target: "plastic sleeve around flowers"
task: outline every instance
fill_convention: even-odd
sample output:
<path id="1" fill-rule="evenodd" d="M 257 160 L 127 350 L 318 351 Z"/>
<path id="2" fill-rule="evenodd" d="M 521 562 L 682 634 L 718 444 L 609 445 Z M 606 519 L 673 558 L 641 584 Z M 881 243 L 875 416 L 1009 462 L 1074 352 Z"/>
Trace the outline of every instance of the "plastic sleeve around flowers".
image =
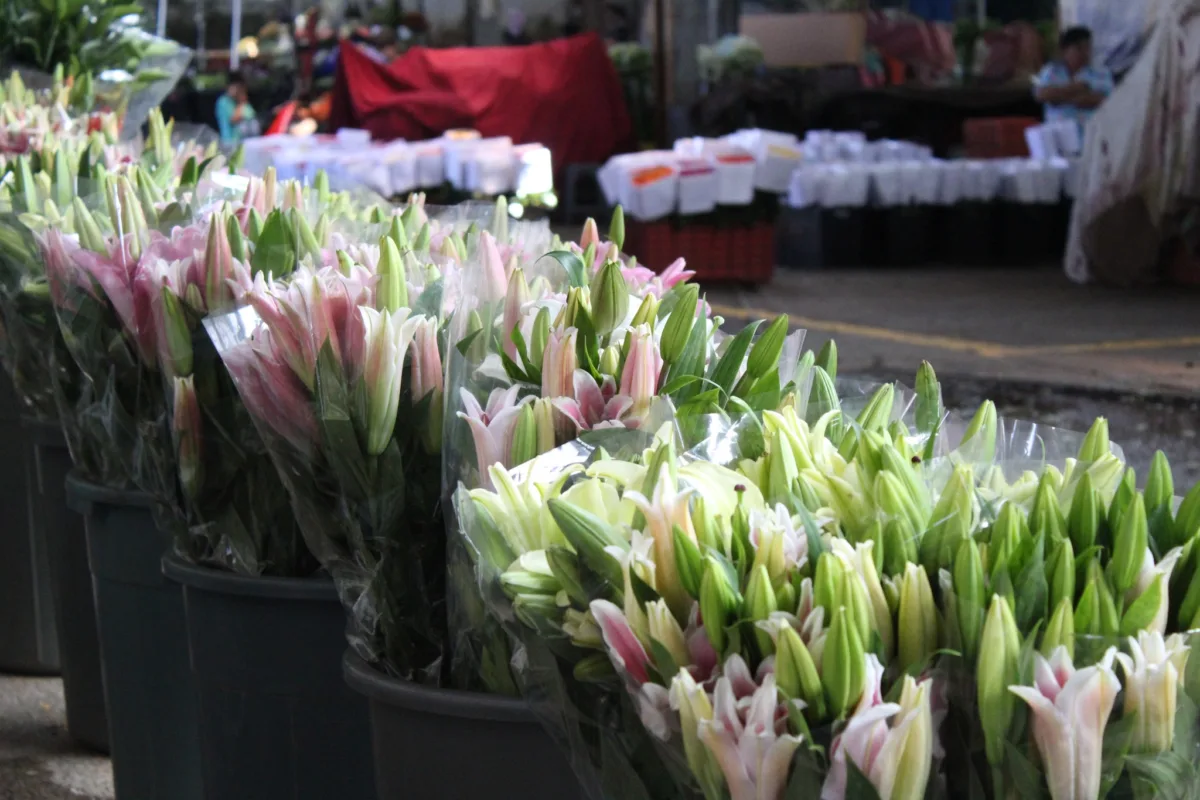
<path id="1" fill-rule="evenodd" d="M 345 235 L 344 247 L 326 249 L 324 265 L 301 265 L 284 280 L 256 285 L 238 311 L 210 318 L 204 324 L 285 487 L 308 549 L 332 576 L 351 618 L 350 645 L 370 662 L 405 679 L 437 684 L 441 679 L 445 629 L 445 552 L 440 491 L 442 304 L 443 264 L 431 253 L 381 254 L 377 243 L 394 221 L 390 218 Z"/>

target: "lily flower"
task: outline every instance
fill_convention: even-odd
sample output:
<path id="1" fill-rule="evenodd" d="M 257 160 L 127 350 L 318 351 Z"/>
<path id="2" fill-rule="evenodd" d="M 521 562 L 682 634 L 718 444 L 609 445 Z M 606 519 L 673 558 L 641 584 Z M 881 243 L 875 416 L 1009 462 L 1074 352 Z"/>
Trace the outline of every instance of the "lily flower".
<path id="1" fill-rule="evenodd" d="M 1048 787 L 1053 800 L 1083 800 L 1097 797 L 1100 789 L 1104 731 L 1121 685 L 1111 667 L 1116 651 L 1112 647 L 1097 665 L 1076 670 L 1064 647 L 1058 647 L 1048 660 L 1036 653 L 1035 686 L 1009 686 L 1013 694 L 1026 701 L 1033 713 L 1033 736 L 1045 768 Z"/>
<path id="2" fill-rule="evenodd" d="M 718 679 L 714 693 L 713 718 L 698 720 L 698 736 L 720 767 L 732 800 L 779 800 L 783 795 L 793 755 L 801 742 L 801 738 L 781 731 L 781 723 L 786 717 L 786 709 L 781 705 L 774 674 L 766 674 L 761 685 L 755 687 L 747 702 L 736 699 L 733 679 L 727 674 Z M 755 686 L 748 672 L 741 680 Z"/>
<path id="3" fill-rule="evenodd" d="M 470 426 L 474 442 L 481 486 L 486 489 L 494 488 L 488 468 L 497 463 L 504 463 L 511 448 L 512 434 L 520 413 L 520 407 L 530 399 L 518 401 L 517 396 L 520 387 L 513 386 L 507 389 L 494 389 L 489 397 L 486 407 L 481 406 L 472 394 L 464 388 L 460 390 L 464 410 L 457 413 Z"/>
<path id="4" fill-rule="evenodd" d="M 1134 715 L 1134 729 L 1130 747 L 1133 753 L 1157 753 L 1169 751 L 1173 747 L 1178 690 L 1189 655 L 1189 647 L 1185 644 L 1182 636 L 1177 634 L 1165 639 L 1160 632 L 1141 631 L 1136 639 L 1131 637 L 1128 642 L 1131 656 L 1119 652 L 1116 657 L 1122 666 L 1125 680 L 1124 713 Z"/>
<path id="5" fill-rule="evenodd" d="M 633 405 L 633 398 L 617 394 L 615 381 L 610 377 L 604 375 L 603 384 L 598 384 L 591 374 L 582 370 L 576 370 L 573 377 L 573 389 L 568 396 L 545 395 L 552 398 L 555 407 L 572 422 L 579 431 L 619 427 L 636 427 L 636 420 L 628 420 L 628 426 L 625 419 Z"/>

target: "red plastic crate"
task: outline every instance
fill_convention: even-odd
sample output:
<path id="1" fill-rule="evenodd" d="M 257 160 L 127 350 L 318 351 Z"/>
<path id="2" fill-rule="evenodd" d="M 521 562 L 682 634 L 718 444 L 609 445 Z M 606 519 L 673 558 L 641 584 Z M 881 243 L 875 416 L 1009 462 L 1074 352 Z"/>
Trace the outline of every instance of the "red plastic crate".
<path id="1" fill-rule="evenodd" d="M 721 227 L 690 224 L 677 227 L 668 222 L 647 222 L 627 221 L 625 251 L 637 257 L 639 262 L 655 270 L 663 270 L 679 257 L 685 258 L 688 269 L 695 271 L 697 282 L 735 282 L 747 284 L 765 284 L 771 281 L 775 259 L 775 226 L 773 222 L 761 222 L 749 225 Z"/>
<path id="2" fill-rule="evenodd" d="M 1028 128 L 1041 124 L 1040 119 L 1025 117 L 1000 117 L 990 118 L 968 119 L 963 126 L 963 140 L 967 158 L 984 159 L 1013 158 L 1028 157 L 1030 154 L 1024 133 Z"/>

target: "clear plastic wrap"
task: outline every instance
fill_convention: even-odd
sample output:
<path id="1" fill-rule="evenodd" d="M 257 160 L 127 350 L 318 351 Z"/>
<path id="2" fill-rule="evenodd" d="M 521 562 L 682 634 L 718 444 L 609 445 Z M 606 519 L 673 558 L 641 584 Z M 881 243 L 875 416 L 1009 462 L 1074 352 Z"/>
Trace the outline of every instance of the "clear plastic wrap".
<path id="1" fill-rule="evenodd" d="M 460 259 L 476 236 L 470 226 L 483 216 L 480 209 L 428 209 L 418 196 L 403 211 L 370 217 L 370 221 L 331 239 L 323 264 L 300 267 L 284 280 L 257 282 L 236 312 L 210 318 L 204 323 L 287 490 L 307 546 L 333 578 L 352 619 L 350 645 L 368 661 L 401 678 L 435 684 L 444 680 L 446 566 L 440 473 L 444 403 L 442 363 L 447 344 L 444 308 L 453 301 Z"/>
<path id="2" fill-rule="evenodd" d="M 451 623 L 456 675 L 494 689 L 501 666 L 510 666 L 513 681 L 569 757 L 587 792 L 597 797 L 690 797 L 694 791 L 683 763 L 668 750 L 660 750 L 637 721 L 640 701 L 626 697 L 610 676 L 596 683 L 579 677 L 604 662 L 603 654 L 574 645 L 566 629 L 587 614 L 587 602 L 537 591 L 547 574 L 531 578 L 534 591 L 515 598 L 510 578 L 542 563 L 538 545 L 525 550 L 496 545 L 495 526 L 516 526 L 536 541 L 536 525 L 549 537 L 556 523 L 524 521 L 519 506 L 543 501 L 495 484 L 510 470 L 523 487 L 599 459 L 646 471 L 639 463 L 648 443 L 661 434 L 682 449 L 707 443 L 734 420 L 774 405 L 797 376 L 802 331 L 789 336 L 787 319 L 752 325 L 736 336 L 724 336 L 679 262 L 660 276 L 619 255 L 620 216 L 612 226 L 618 242 L 602 242 L 589 222 L 579 243 L 523 266 L 485 257 L 468 266 L 450 330 L 461 346 L 449 349 L 445 456 L 447 492 L 456 492 L 449 540 Z M 475 490 L 517 505 L 481 518 Z M 559 535 L 556 558 L 575 559 L 579 553 Z M 716 465 L 696 460 L 701 482 Z"/>

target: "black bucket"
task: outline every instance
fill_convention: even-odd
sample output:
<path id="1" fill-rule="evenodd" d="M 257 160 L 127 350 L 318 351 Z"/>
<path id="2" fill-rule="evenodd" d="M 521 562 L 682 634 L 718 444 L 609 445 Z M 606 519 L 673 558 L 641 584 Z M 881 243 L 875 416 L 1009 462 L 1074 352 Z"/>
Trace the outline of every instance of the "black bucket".
<path id="1" fill-rule="evenodd" d="M 372 800 L 376 795 L 370 739 L 370 718 L 366 700 L 348 688 L 342 676 L 341 658 L 346 646 L 346 615 L 329 578 L 298 579 L 242 576 L 192 565 L 170 555 L 162 563 L 163 574 L 183 585 L 192 672 L 200 701 L 200 746 L 205 792 L 208 800 L 328 800 Z"/>
<path id="2" fill-rule="evenodd" d="M 871 244 L 868 240 L 872 226 L 868 209 L 859 207 L 846 207 L 844 208 L 824 208 L 821 212 L 821 228 L 820 232 L 821 258 L 824 266 L 838 268 L 867 266 L 871 259 Z"/>
<path id="3" fill-rule="evenodd" d="M 68 732 L 76 742 L 101 752 L 108 753 L 109 741 L 94 597 L 83 517 L 67 506 L 65 483 L 73 463 L 59 424 L 26 419 L 24 425 L 34 453 L 37 499 L 34 516 L 49 552 Z"/>
<path id="4" fill-rule="evenodd" d="M 55 619 L 49 554 L 32 514 L 34 499 L 34 473 L 33 454 L 20 420 L 20 402 L 7 374 L 0 376 L 0 441 L 4 442 L 6 457 L 0 459 L 0 671 L 33 675 L 50 675 L 59 673 L 60 660 Z"/>
<path id="5" fill-rule="evenodd" d="M 1053 260 L 1061 261 L 1061 251 L 1055 259 L 1049 255 L 1056 250 L 1055 243 L 1059 212 L 1057 203 L 1024 203 L 1009 202 L 1001 204 L 1002 234 L 1000 240 L 1007 264 L 1024 266 L 1043 265 Z"/>
<path id="6" fill-rule="evenodd" d="M 196 695 L 189 665 L 182 589 L 162 575 L 161 562 L 171 539 L 155 525 L 150 496 L 140 492 L 113 490 L 86 481 L 73 474 L 66 479 L 69 505 L 84 516 L 94 590 L 110 733 L 110 747 L 117 800 L 202 800 L 202 792 Z"/>
<path id="7" fill-rule="evenodd" d="M 922 266 L 932 262 L 933 211 L 932 207 L 924 205 L 889 206 L 883 209 L 886 247 L 884 263 L 890 266 L 907 267 Z"/>
<path id="8" fill-rule="evenodd" d="M 823 266 L 821 237 L 822 229 L 821 222 L 822 218 L 821 209 L 815 206 L 800 208 L 782 207 L 777 222 L 777 253 L 776 262 L 780 267 L 799 269 L 815 269 Z"/>
<path id="9" fill-rule="evenodd" d="M 352 688 L 369 698 L 378 795 L 383 800 L 441 800 L 472 797 L 521 798 L 528 800 L 579 800 L 585 794 L 562 754 L 523 700 L 486 694 L 440 689 L 395 679 L 380 673 L 350 651 L 344 661 L 344 677 Z"/>
<path id="10" fill-rule="evenodd" d="M 940 209 L 941 222 L 940 226 L 941 234 L 937 239 L 942 246 L 937 256 L 944 262 L 955 266 L 985 266 L 998 262 L 996 249 L 998 207 L 995 203 L 975 201 L 962 201 Z"/>

